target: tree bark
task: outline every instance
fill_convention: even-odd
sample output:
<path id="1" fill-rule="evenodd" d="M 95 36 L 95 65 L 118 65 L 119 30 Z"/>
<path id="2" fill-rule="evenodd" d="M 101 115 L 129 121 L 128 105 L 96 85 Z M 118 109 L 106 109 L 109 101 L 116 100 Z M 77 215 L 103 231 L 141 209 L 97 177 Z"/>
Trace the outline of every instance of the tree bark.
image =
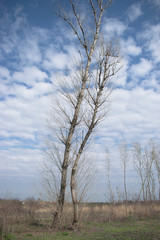
<path id="1" fill-rule="evenodd" d="M 75 169 L 72 169 L 71 184 L 71 188 L 72 200 L 74 213 L 72 226 L 74 227 L 72 228 L 76 228 L 78 225 L 78 218 L 79 220 L 78 213 L 78 203 L 76 191 L 76 184 L 75 173 Z"/>

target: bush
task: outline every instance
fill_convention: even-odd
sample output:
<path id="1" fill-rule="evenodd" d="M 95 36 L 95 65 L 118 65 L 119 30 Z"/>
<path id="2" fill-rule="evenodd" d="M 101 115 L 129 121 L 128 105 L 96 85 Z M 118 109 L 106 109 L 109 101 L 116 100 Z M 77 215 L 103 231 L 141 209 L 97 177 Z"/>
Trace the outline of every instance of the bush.
<path id="1" fill-rule="evenodd" d="M 6 240 L 7 238 L 8 240 L 9 233 L 13 231 L 13 223 L 14 225 L 17 221 L 19 217 L 20 211 L 21 213 L 22 206 L 21 202 L 18 200 L 0 200 L 0 235 L 2 240 L 4 235 Z M 11 240 L 11 235 L 10 238 Z"/>

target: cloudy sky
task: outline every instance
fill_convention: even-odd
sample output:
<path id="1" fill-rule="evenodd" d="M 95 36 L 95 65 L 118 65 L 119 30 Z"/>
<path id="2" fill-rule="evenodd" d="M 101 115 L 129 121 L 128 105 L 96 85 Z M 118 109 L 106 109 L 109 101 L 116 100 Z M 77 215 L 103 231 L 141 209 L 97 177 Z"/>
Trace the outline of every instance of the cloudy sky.
<path id="1" fill-rule="evenodd" d="M 65 23 L 54 15 L 56 8 L 55 1 L 49 0 L 1 0 L 0 3 L 0 197 L 7 195 L 23 198 L 38 195 L 38 190 L 36 184 L 38 177 L 39 167 L 43 157 L 42 149 L 46 129 L 46 125 L 49 109 L 49 94 L 53 91 L 52 84 L 58 74 L 63 75 L 66 69 L 69 70 L 72 64 L 71 61 L 77 54 L 77 47 L 74 36 L 71 31 Z M 99 198 L 103 199 L 104 193 L 100 185 L 104 183 L 104 151 L 106 146 L 114 152 L 116 152 L 117 144 L 125 140 L 129 143 L 138 141 L 143 144 L 151 138 L 159 140 L 160 132 L 160 11 L 160 0 L 121 0 L 123 1 L 114 0 L 112 5 L 108 10 L 104 16 L 102 28 L 105 36 L 115 35 L 119 39 L 121 56 L 123 57 L 123 67 L 116 76 L 116 87 L 112 95 L 112 102 L 111 109 L 107 118 L 98 128 L 93 146 L 90 150 L 96 157 L 96 165 L 99 172 Z M 116 184 L 120 176 L 118 168 L 117 158 L 113 158 L 112 166 L 113 176 L 113 182 Z M 135 184 L 134 174 L 131 174 L 130 184 Z M 132 167 L 129 171 L 132 173 Z"/>

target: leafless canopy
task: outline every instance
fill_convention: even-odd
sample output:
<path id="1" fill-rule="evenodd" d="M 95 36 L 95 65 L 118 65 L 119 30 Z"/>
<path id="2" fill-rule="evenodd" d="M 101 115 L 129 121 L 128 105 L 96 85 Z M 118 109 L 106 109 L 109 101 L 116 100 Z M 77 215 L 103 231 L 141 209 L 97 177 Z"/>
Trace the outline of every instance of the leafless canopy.
<path id="1" fill-rule="evenodd" d="M 65 199 L 65 194 L 69 170 L 71 172 L 70 181 L 71 193 L 75 212 L 73 224 L 78 221 L 77 210 L 77 199 L 76 180 L 78 165 L 96 126 L 103 120 L 107 113 L 109 108 L 110 98 L 109 98 L 113 88 L 112 81 L 112 76 L 114 76 L 118 70 L 120 61 L 117 41 L 112 40 L 106 41 L 100 34 L 100 27 L 103 13 L 111 3 L 113 1 L 93 0 L 85 1 L 84 5 L 85 9 L 83 14 L 81 8 L 80 1 L 67 0 L 70 7 L 67 12 L 60 2 L 58 3 L 57 15 L 67 23 L 75 35 L 79 43 L 79 59 L 75 62 L 74 66 L 69 75 L 58 80 L 58 85 L 56 94 L 52 101 L 51 117 L 49 122 L 49 126 L 51 133 L 49 147 L 47 152 L 53 161 L 60 174 L 60 182 L 58 198 L 58 203 L 59 207 L 55 219 L 58 219 L 62 212 Z"/>

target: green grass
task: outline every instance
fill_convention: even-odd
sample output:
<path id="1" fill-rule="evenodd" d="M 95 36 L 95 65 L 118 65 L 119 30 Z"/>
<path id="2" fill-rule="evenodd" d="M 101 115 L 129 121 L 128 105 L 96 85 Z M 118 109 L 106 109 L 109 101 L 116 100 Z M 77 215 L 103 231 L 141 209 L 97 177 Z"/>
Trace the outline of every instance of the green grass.
<path id="1" fill-rule="evenodd" d="M 156 240 L 160 239 L 160 219 L 145 219 L 147 220 L 127 221 L 116 222 L 106 223 L 97 223 L 99 224 L 92 223 L 88 224 L 84 224 L 79 231 L 71 231 L 67 230 L 63 231 L 47 230 L 45 231 L 41 228 L 35 228 L 32 232 L 33 228 L 27 230 L 31 232 L 25 233 L 21 232 L 21 234 L 12 234 L 12 238 L 7 240 L 17 239 L 15 240 L 139 240 Z"/>

